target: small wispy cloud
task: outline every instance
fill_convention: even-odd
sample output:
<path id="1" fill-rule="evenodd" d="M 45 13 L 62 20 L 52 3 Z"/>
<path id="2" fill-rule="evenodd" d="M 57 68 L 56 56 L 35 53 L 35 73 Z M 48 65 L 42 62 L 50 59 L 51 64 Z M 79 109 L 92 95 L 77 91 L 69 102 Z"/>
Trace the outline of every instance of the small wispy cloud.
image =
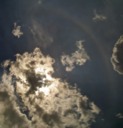
<path id="1" fill-rule="evenodd" d="M 36 20 L 32 20 L 31 22 L 31 26 L 29 27 L 31 34 L 33 40 L 37 45 L 42 47 L 45 48 L 52 44 L 54 40 L 53 41 L 53 37 L 48 33 L 50 32 L 47 32 L 41 24 L 42 23 L 37 22 Z"/>

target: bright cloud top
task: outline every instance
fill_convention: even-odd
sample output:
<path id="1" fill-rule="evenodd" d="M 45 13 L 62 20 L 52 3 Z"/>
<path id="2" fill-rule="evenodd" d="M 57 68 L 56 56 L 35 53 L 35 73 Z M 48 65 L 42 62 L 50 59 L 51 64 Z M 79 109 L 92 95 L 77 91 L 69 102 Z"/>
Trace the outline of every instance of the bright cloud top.
<path id="1" fill-rule="evenodd" d="M 81 40 L 76 42 L 77 50 L 70 55 L 67 55 L 65 54 L 61 56 L 61 61 L 62 63 L 66 68 L 65 67 L 66 71 L 70 72 L 71 71 L 75 68 L 75 65 L 80 65 L 78 66 L 84 65 L 87 60 L 89 60 L 90 57 L 89 57 L 84 48 L 83 43 L 84 41 Z"/>
<path id="2" fill-rule="evenodd" d="M 31 53 L 27 52 L 21 55 L 19 54 L 16 55 L 16 61 L 12 61 L 8 60 L 4 62 L 3 66 L 5 69 L 5 71 L 2 77 L 2 81 L 1 88 L 5 92 L 6 92 L 13 107 L 13 109 L 20 118 L 21 120 L 23 116 L 23 122 L 21 126 L 21 128 L 23 128 L 27 127 L 28 128 L 84 128 L 89 128 L 92 122 L 96 121 L 95 120 L 96 115 L 98 115 L 100 111 L 98 107 L 85 96 L 81 95 L 79 91 L 76 87 L 73 87 L 67 83 L 67 82 L 57 78 L 53 78 L 52 75 L 54 71 L 53 67 L 54 61 L 55 63 L 54 59 L 49 56 L 44 56 L 38 47 Z M 19 122 L 13 122 L 13 127 L 15 127 L 20 128 L 20 126 Z M 80 52 L 83 48 L 80 42 L 79 44 L 78 42 L 77 46 L 80 51 L 77 51 Z M 10 126 L 8 122 L 6 122 L 7 127 L 5 128 L 9 128 Z M 82 60 L 77 62 L 77 63 L 81 64 L 83 62 Z M 74 56 L 78 55 L 78 53 L 76 53 Z M 6 105 L 4 106 L 7 106 L 7 102 Z M 2 111 L 6 111 L 6 108 L 5 110 Z"/>

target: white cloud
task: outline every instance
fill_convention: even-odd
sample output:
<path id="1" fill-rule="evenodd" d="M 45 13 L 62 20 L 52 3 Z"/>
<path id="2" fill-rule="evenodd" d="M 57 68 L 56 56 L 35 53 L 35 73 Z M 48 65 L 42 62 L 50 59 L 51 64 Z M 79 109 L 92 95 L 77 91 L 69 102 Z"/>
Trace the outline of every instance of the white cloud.
<path id="1" fill-rule="evenodd" d="M 123 75 L 123 35 L 122 35 L 115 44 L 113 49 L 112 52 L 111 62 L 113 66 L 113 69 L 119 73 L 119 74 Z"/>
<path id="2" fill-rule="evenodd" d="M 35 52 L 29 53 L 27 52 L 21 55 L 19 54 L 16 55 L 16 61 L 6 61 L 3 65 L 4 69 L 5 67 L 6 72 L 3 73 L 2 80 L 1 88 L 9 95 L 9 99 L 13 107 L 13 108 L 18 115 L 18 118 L 23 116 L 24 124 L 22 121 L 22 127 L 20 128 L 24 128 L 25 122 L 27 126 L 31 125 L 31 128 L 39 128 L 39 126 L 43 128 L 65 128 L 69 127 L 74 128 L 89 128 L 92 122 L 94 122 L 97 114 L 98 115 L 100 111 L 100 110 L 94 103 L 89 101 L 88 97 L 81 94 L 77 88 L 70 85 L 69 83 L 65 82 L 59 78 L 56 78 L 52 77 L 52 75 L 54 71 L 53 66 L 53 62 L 54 64 L 55 60 L 49 56 L 44 56 L 38 47 L 33 51 Z M 81 49 L 83 52 L 81 43 L 77 43 L 77 48 L 78 47 L 80 51 Z M 2 107 L 4 104 L 4 100 L 2 100 L 1 107 L 3 109 L 2 112 L 7 111 Z M 5 103 L 5 107 L 9 107 L 9 103 Z M 14 127 L 18 125 L 18 121 L 16 125 L 12 122 Z M 8 121 L 5 125 L 9 125 Z M 2 118 L 2 114 L 0 118 L 1 120 Z M 13 119 L 15 118 L 13 115 Z"/>
<path id="3" fill-rule="evenodd" d="M 70 55 L 67 55 L 65 54 L 61 56 L 61 61 L 64 67 L 65 65 L 66 69 L 65 67 L 66 71 L 68 71 L 68 72 L 73 70 L 75 67 L 75 65 L 80 65 L 78 66 L 84 65 L 86 61 L 90 58 L 86 52 L 83 46 L 83 42 L 85 42 L 81 40 L 76 42 L 77 50 Z"/>
<path id="4" fill-rule="evenodd" d="M 20 38 L 23 34 L 23 32 L 21 30 L 21 26 L 18 26 L 17 23 L 14 23 L 14 27 L 12 31 L 12 34 L 16 37 Z"/>

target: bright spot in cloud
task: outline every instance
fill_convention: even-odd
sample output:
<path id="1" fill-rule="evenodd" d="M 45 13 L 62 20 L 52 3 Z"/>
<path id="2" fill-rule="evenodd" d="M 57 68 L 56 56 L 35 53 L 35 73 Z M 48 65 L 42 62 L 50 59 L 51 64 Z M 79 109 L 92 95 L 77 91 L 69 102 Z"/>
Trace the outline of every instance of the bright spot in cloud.
<path id="1" fill-rule="evenodd" d="M 48 95 L 50 91 L 50 88 L 48 87 L 42 87 L 38 89 L 38 92 L 42 92 L 46 95 Z"/>

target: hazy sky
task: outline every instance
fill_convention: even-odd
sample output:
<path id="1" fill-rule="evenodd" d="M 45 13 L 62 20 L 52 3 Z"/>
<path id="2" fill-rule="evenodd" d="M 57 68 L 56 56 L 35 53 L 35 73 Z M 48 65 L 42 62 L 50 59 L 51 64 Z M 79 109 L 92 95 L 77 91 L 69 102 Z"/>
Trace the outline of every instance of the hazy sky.
<path id="1" fill-rule="evenodd" d="M 119 119 L 116 115 L 119 113 L 122 115 L 123 111 L 123 100 L 122 96 L 123 86 L 122 87 L 123 80 L 123 76 L 114 70 L 114 66 L 111 62 L 111 57 L 114 56 L 116 57 L 115 61 L 119 61 L 122 68 L 122 50 L 122 43 L 119 47 L 115 47 L 119 50 L 116 54 L 112 54 L 114 48 L 116 43 L 120 38 L 123 33 L 123 28 L 122 30 L 123 22 L 123 4 L 122 0 L 93 0 L 95 1 L 87 0 L 28 0 L 24 1 L 24 0 L 19 1 L 14 0 L 10 1 L 6 0 L 0 2 L 0 63 L 4 63 L 2 62 L 9 59 L 13 61 L 16 59 L 15 55 L 19 53 L 22 54 L 26 52 L 33 52 L 36 47 L 40 48 L 44 55 L 49 55 L 56 60 L 53 65 L 54 71 L 53 77 L 65 80 L 73 86 L 76 82 L 78 88 L 80 89 L 82 95 L 85 95 L 100 108 L 101 112 L 95 123 L 90 127 L 110 128 L 123 127 L 122 118 Z M 81 61 L 77 61 L 78 55 L 76 44 L 76 42 L 85 40 L 82 44 L 84 48 L 84 54 L 85 52 L 88 56 L 84 57 L 88 60 L 82 65 L 76 65 Z M 74 64 L 74 67 L 71 72 L 66 72 L 65 65 L 69 66 Z M 67 55 L 67 61 L 63 64 L 61 61 L 61 56 Z M 0 102 L 1 106 L 9 102 L 7 98 L 4 103 Z M 18 38 L 17 34 L 21 31 L 23 34 Z M 0 70 L 1 77 L 3 73 L 2 67 Z M 13 34 L 12 30 L 14 29 L 18 30 Z M 16 29 L 18 26 L 22 27 L 20 29 Z M 1 99 L 5 97 L 1 94 Z M 83 50 L 78 52 L 82 54 Z M 5 106 L 9 108 L 10 108 L 9 106 Z"/>

